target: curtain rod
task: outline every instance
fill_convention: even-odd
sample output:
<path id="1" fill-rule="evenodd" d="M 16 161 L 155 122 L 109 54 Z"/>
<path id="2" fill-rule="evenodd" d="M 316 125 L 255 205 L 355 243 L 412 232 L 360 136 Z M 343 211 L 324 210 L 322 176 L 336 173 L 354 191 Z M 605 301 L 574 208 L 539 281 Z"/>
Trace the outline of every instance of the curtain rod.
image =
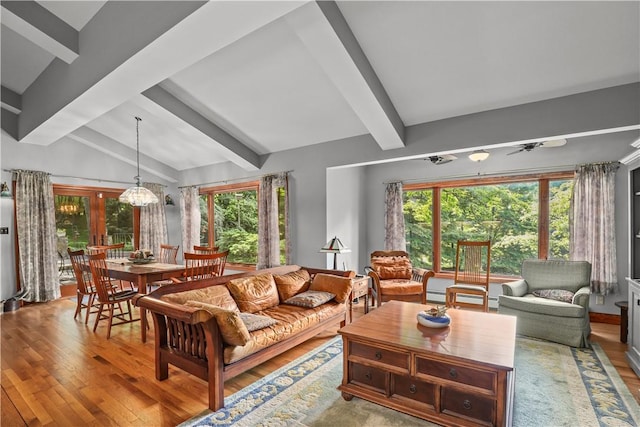
<path id="1" fill-rule="evenodd" d="M 48 173 L 52 177 L 61 178 L 65 178 L 78 179 L 90 181 L 110 183 L 119 184 L 136 184 L 132 181 L 121 181 L 105 179 L 101 179 L 84 177 L 77 176 L 65 175 L 52 174 Z M 15 173 L 18 169 L 1 169 L 5 172 Z M 165 185 L 160 183 L 164 187 L 168 187 Z"/>
<path id="2" fill-rule="evenodd" d="M 536 173 L 545 172 L 560 172 L 570 170 L 575 170 L 576 165 L 563 165 L 563 166 L 543 168 L 536 168 L 513 170 L 490 173 L 479 173 L 476 175 L 454 175 L 442 177 L 435 177 L 432 179 L 436 179 L 439 181 L 443 181 L 457 179 L 480 177 L 505 176 L 530 173 L 538 172 Z M 404 180 L 392 180 L 383 182 L 383 185 L 400 182 L 403 183 L 424 182 L 428 182 L 431 178 L 416 178 Z"/>
<path id="3" fill-rule="evenodd" d="M 252 180 L 257 178 L 261 178 L 265 176 L 278 174 L 283 173 L 290 174 L 295 170 L 286 170 L 288 171 L 275 172 L 267 174 L 261 175 L 243 177 L 226 179 L 227 180 L 221 180 L 196 184 L 180 186 L 179 185 L 178 189 L 192 187 L 204 186 L 216 184 L 225 184 L 230 182 L 248 180 L 246 181 Z"/>

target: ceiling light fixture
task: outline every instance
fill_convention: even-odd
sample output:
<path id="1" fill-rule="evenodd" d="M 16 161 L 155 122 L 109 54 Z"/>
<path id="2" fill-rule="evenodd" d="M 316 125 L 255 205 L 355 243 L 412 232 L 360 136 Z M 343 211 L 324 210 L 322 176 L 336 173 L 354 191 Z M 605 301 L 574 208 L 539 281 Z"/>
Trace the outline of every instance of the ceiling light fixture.
<path id="1" fill-rule="evenodd" d="M 119 201 L 123 203 L 128 203 L 133 206 L 141 207 L 150 204 L 159 202 L 157 196 L 147 188 L 141 186 L 140 175 L 139 148 L 139 123 L 142 119 L 136 116 L 136 146 L 137 174 L 134 178 L 136 181 L 136 185 L 129 188 L 119 196 Z"/>
<path id="2" fill-rule="evenodd" d="M 475 162 L 480 162 L 487 159 L 489 157 L 489 153 L 485 150 L 477 150 L 468 155 L 469 159 Z"/>

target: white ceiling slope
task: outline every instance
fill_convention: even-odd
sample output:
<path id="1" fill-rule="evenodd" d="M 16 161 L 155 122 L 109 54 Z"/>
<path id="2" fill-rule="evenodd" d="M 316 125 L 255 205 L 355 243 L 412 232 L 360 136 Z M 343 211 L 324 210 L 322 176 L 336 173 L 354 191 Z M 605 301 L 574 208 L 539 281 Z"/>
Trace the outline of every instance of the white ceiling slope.
<path id="1" fill-rule="evenodd" d="M 229 161 L 247 170 L 259 170 L 266 154 L 368 134 L 384 153 L 407 147 L 406 128 L 428 122 L 628 84 L 640 81 L 640 4 L 636 2 L 541 2 L 321 1 L 1 1 L 1 67 L 3 130 L 21 143 L 48 145 L 67 137 L 122 160 L 135 149 L 135 118 L 140 115 L 140 146 L 142 154 L 177 171 Z M 172 180 L 160 171 L 156 175 Z"/>

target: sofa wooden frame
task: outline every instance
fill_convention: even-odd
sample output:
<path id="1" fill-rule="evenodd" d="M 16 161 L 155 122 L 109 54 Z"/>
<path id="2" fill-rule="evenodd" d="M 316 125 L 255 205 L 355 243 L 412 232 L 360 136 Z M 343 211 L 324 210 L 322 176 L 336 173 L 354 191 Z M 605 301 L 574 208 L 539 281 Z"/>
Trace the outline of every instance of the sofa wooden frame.
<path id="1" fill-rule="evenodd" d="M 272 345 L 231 364 L 225 365 L 223 359 L 224 343 L 215 318 L 204 310 L 161 300 L 162 295 L 189 290 L 224 285 L 231 279 L 256 275 L 268 272 L 281 275 L 304 268 L 313 276 L 318 273 L 326 273 L 351 278 L 356 274 L 352 271 L 326 270 L 289 265 L 269 269 L 259 270 L 166 286 L 146 295 L 138 294 L 132 299 L 135 305 L 149 310 L 152 314 L 154 322 L 155 344 L 155 378 L 161 381 L 167 379 L 169 375 L 168 365 L 171 364 L 208 382 L 209 396 L 209 409 L 214 411 L 224 407 L 224 382 L 296 346 L 318 334 L 331 325 L 339 323 L 342 328 L 346 324 L 347 304 L 343 311 Z"/>

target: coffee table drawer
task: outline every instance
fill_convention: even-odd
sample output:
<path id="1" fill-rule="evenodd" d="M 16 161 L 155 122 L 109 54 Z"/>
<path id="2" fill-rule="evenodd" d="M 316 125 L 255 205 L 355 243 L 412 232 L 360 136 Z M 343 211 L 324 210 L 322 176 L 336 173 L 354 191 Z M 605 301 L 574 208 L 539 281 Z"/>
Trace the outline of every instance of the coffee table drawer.
<path id="1" fill-rule="evenodd" d="M 457 366 L 453 364 L 416 357 L 416 370 L 418 375 L 424 374 L 464 384 L 470 385 L 495 392 L 497 381 L 497 373 L 488 371 L 479 370 L 471 368 Z"/>
<path id="2" fill-rule="evenodd" d="M 353 356 L 356 356 L 395 368 L 399 368 L 408 372 L 409 370 L 409 365 L 410 357 L 409 353 L 378 348 L 357 342 L 350 341 L 351 346 L 349 354 Z"/>
<path id="3" fill-rule="evenodd" d="M 367 386 L 377 390 L 381 393 L 385 393 L 387 381 L 386 380 L 388 374 L 384 371 L 368 366 L 364 366 L 357 363 L 349 363 L 349 383 Z"/>
<path id="4" fill-rule="evenodd" d="M 392 386 L 391 395 L 400 396 L 429 405 L 433 408 L 435 397 L 435 387 L 433 384 L 421 381 L 411 377 L 393 374 L 392 377 Z"/>
<path id="5" fill-rule="evenodd" d="M 496 415 L 496 403 L 493 399 L 443 387 L 441 393 L 441 411 L 449 415 L 471 419 L 482 424 L 493 425 Z"/>

